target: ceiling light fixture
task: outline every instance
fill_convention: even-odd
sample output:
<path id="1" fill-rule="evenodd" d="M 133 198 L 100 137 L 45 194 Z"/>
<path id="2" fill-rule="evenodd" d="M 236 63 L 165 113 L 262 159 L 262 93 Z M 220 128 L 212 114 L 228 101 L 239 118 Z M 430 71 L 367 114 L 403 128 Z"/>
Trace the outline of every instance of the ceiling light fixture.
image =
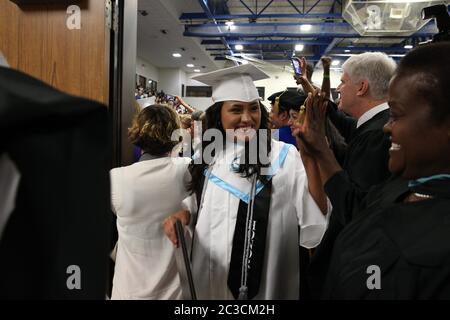
<path id="1" fill-rule="evenodd" d="M 190 68 L 194 67 L 194 64 L 187 64 L 186 66 Z"/>
<path id="2" fill-rule="evenodd" d="M 304 45 L 302 44 L 298 44 L 296 45 L 295 46 L 295 51 L 303 51 L 304 47 Z"/>
<path id="3" fill-rule="evenodd" d="M 236 26 L 235 26 L 233 21 L 226 21 L 228 22 L 224 22 L 226 23 L 224 24 L 228 26 L 228 30 L 235 30 L 236 28 Z"/>
<path id="4" fill-rule="evenodd" d="M 340 64 L 340 60 L 333 60 L 331 64 L 333 66 L 338 66 Z"/>
<path id="5" fill-rule="evenodd" d="M 173 53 L 172 56 L 176 58 L 179 58 L 183 56 L 179 53 Z"/>
<path id="6" fill-rule="evenodd" d="M 300 28 L 301 31 L 310 31 L 312 27 L 312 25 L 308 24 L 303 24 L 305 25 L 301 25 Z"/>
<path id="7" fill-rule="evenodd" d="M 347 53 L 351 52 L 351 50 L 347 49 L 343 51 Z"/>
<path id="8" fill-rule="evenodd" d="M 243 45 L 237 44 L 239 45 L 235 45 L 235 50 L 243 50 Z"/>
<path id="9" fill-rule="evenodd" d="M 196 72 L 200 72 L 200 69 L 195 69 L 192 71 Z"/>
<path id="10" fill-rule="evenodd" d="M 410 44 L 406 44 L 404 47 L 404 49 L 411 49 L 414 47 Z"/>
<path id="11" fill-rule="evenodd" d="M 389 17 L 392 19 L 400 19 L 404 18 L 403 8 L 391 8 Z"/>

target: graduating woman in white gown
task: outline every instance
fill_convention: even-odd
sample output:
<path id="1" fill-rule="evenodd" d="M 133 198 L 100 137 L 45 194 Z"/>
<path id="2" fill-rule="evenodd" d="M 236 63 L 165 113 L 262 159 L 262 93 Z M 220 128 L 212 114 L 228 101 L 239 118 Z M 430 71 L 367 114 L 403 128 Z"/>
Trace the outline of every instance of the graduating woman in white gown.
<path id="1" fill-rule="evenodd" d="M 192 176 L 192 189 L 197 195 L 198 210 L 184 213 L 194 231 L 192 249 L 192 266 L 198 299 L 299 299 L 299 267 L 298 244 L 310 249 L 318 245 L 326 229 L 328 208 L 318 175 L 307 177 L 304 165 L 316 166 L 313 162 L 303 161 L 295 147 L 272 139 L 268 127 L 268 112 L 259 102 L 259 96 L 253 81 L 266 78 L 267 74 L 250 64 L 221 70 L 198 76 L 196 80 L 212 85 L 214 105 L 206 110 L 207 130 L 203 140 L 201 159 L 195 159 L 190 168 Z M 169 217 L 164 224 L 166 233 L 176 246 L 178 242 L 173 227 L 175 217 Z M 208 132 L 214 128 L 222 139 L 208 140 Z M 212 148 L 213 144 L 223 148 Z"/>

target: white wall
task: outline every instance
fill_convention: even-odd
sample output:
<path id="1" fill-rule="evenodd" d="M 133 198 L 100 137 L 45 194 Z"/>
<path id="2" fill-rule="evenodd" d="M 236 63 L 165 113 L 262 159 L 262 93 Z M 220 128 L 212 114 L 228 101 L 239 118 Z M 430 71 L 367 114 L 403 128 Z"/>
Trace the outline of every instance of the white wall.
<path id="1" fill-rule="evenodd" d="M 331 69 L 330 72 L 330 76 L 331 88 L 335 88 L 340 84 L 340 80 L 342 75 L 342 70 L 340 69 Z M 312 80 L 320 86 L 322 82 L 323 76 L 323 69 L 316 69 L 313 74 Z"/>
<path id="2" fill-rule="evenodd" d="M 279 71 L 281 72 L 267 72 L 271 78 L 254 82 L 257 87 L 265 87 L 265 99 L 263 102 L 268 108 L 271 102 L 266 99 L 275 92 L 284 91 L 288 87 L 298 87 L 293 77 L 293 75 L 287 72 Z M 331 88 L 336 88 L 340 81 L 341 73 L 331 69 L 330 74 Z M 321 86 L 323 74 L 323 69 L 315 69 L 312 79 L 313 83 L 319 86 Z"/>
<path id="3" fill-rule="evenodd" d="M 156 80 L 154 81 L 159 81 L 159 70 L 155 67 L 149 62 L 139 57 L 137 57 L 136 62 L 136 73 L 149 79 Z M 158 84 L 158 91 L 159 89 L 159 82 Z"/>
<path id="4" fill-rule="evenodd" d="M 193 97 L 184 97 L 183 100 L 191 106 L 198 110 L 205 110 L 213 104 L 212 100 L 211 98 Z"/>
<path id="5" fill-rule="evenodd" d="M 288 87 L 297 87 L 293 75 L 287 72 L 280 71 L 278 72 L 272 72 L 265 70 L 271 78 L 254 82 L 257 87 L 265 87 L 265 100 L 262 102 L 268 107 L 270 107 L 270 102 L 266 99 L 275 92 L 283 91 Z M 199 109 L 204 110 L 212 104 L 211 98 L 207 98 L 185 97 L 184 100 L 189 104 Z M 331 88 L 335 88 L 339 85 L 341 76 L 341 71 L 331 70 L 330 73 Z M 320 86 L 322 82 L 323 73 L 323 69 L 315 69 L 312 79 L 314 83 Z M 202 86 L 203 84 L 189 78 L 195 74 L 187 74 L 186 77 L 187 77 L 185 85 L 194 86 Z"/>
<path id="6" fill-rule="evenodd" d="M 163 69 L 159 69 L 159 74 L 158 91 L 163 90 L 166 94 L 175 95 L 181 95 L 181 86 L 185 77 L 184 73 L 181 69 L 175 68 L 165 68 Z"/>
<path id="7" fill-rule="evenodd" d="M 136 73 L 151 79 L 158 81 L 158 91 L 162 90 L 168 94 L 181 96 L 181 85 L 190 86 L 202 86 L 203 84 L 190 78 L 198 73 L 187 74 L 180 69 L 174 68 L 156 68 L 148 62 L 138 57 L 137 60 Z M 280 71 L 272 71 L 264 70 L 269 74 L 270 78 L 264 80 L 256 81 L 255 85 L 259 87 L 265 87 L 265 100 L 262 102 L 269 108 L 270 102 L 266 99 L 273 93 L 285 90 L 288 87 L 295 87 L 297 86 L 291 73 Z M 211 98 L 187 97 L 183 97 L 184 101 L 197 109 L 204 110 L 213 104 Z M 335 88 L 340 84 L 341 71 L 335 70 L 331 70 L 330 75 L 331 87 Z M 323 73 L 323 69 L 315 69 L 312 79 L 314 83 L 320 86 L 322 82 Z"/>
<path id="8" fill-rule="evenodd" d="M 147 61 L 137 56 L 136 65 L 136 73 L 150 79 L 157 81 L 158 85 L 157 90 L 159 91 L 163 91 L 168 94 L 175 95 L 181 95 L 181 85 L 186 83 L 186 76 L 185 72 L 180 69 L 174 68 L 157 68 Z"/>
<path id="9" fill-rule="evenodd" d="M 190 97 L 184 96 L 183 100 L 190 105 L 200 110 L 205 110 L 214 103 L 210 97 L 204 98 L 206 97 Z M 192 73 L 190 74 L 186 74 L 186 79 L 185 86 L 204 86 L 204 84 L 190 78 L 195 75 L 199 75 L 199 73 Z"/>

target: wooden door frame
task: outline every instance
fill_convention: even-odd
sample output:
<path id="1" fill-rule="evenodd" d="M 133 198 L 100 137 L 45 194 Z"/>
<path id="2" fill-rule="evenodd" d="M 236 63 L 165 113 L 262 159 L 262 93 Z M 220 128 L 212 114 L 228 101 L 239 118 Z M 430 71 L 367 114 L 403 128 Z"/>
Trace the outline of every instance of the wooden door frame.
<path id="1" fill-rule="evenodd" d="M 128 140 L 128 129 L 134 115 L 135 105 L 134 107 L 135 99 L 134 95 L 135 87 L 137 40 L 137 0 L 112 0 L 116 18 L 112 28 L 111 37 L 110 94 L 110 111 L 112 142 L 112 167 L 122 166 L 131 164 L 133 160 L 133 147 Z"/>

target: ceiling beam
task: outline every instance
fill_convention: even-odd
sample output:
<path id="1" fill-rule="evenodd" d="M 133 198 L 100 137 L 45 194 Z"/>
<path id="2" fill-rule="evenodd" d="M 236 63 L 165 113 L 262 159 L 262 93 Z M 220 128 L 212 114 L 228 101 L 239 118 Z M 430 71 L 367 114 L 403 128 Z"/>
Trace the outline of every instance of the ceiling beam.
<path id="1" fill-rule="evenodd" d="M 260 17 L 265 10 L 269 7 L 274 0 L 270 0 L 262 10 L 258 13 L 257 12 L 257 17 Z"/>
<path id="2" fill-rule="evenodd" d="M 254 15 L 257 13 L 254 13 L 251 9 L 243 0 L 239 0 L 247 9 L 252 15 Z"/>
<path id="3" fill-rule="evenodd" d="M 248 19 L 269 18 L 297 18 L 302 19 L 309 18 L 318 19 L 316 18 L 331 19 L 343 19 L 341 13 L 320 13 L 298 14 L 284 14 L 280 13 L 262 14 L 241 14 L 219 15 L 212 15 L 211 18 L 204 13 L 193 12 L 195 13 L 182 13 L 179 19 L 182 20 L 212 20 L 210 19 L 220 20 Z"/>
<path id="4" fill-rule="evenodd" d="M 313 6 L 305 13 L 308 14 L 317 6 L 318 3 L 319 5 L 320 0 L 317 0 L 315 4 L 313 4 Z"/>
<path id="5" fill-rule="evenodd" d="M 271 27 L 276 27 L 274 26 L 280 27 L 299 26 L 302 24 L 298 22 L 268 22 L 266 23 L 234 23 L 233 26 L 236 27 L 250 27 L 254 28 Z M 307 23 L 313 26 L 336 27 L 352 27 L 346 22 L 339 22 L 332 21 L 328 22 L 309 22 Z M 217 28 L 218 25 L 229 30 L 229 26 L 224 23 L 215 24 L 213 23 L 205 23 L 203 24 L 191 24 L 185 25 L 185 29 L 187 30 L 191 28 Z"/>
<path id="6" fill-rule="evenodd" d="M 331 23 L 324 22 L 313 25 L 310 31 L 302 31 L 299 24 L 285 23 L 287 24 L 269 23 L 249 23 L 233 28 L 223 24 L 216 24 L 214 29 L 214 24 L 209 24 L 201 25 L 197 24 L 193 25 L 185 25 L 184 36 L 193 37 L 201 37 L 205 38 L 210 37 L 240 38 L 251 37 L 275 37 L 298 38 L 358 38 L 362 37 L 351 25 L 344 23 Z M 411 35 L 417 37 L 426 37 L 433 36 L 437 31 L 436 25 L 429 23 L 420 30 Z M 378 37 L 383 38 L 407 38 L 411 36 L 396 32 L 392 32 L 392 34 Z M 370 33 L 363 37 L 371 37 Z M 378 32 L 375 29 L 374 33 Z"/>
<path id="7" fill-rule="evenodd" d="M 271 40 L 262 39 L 258 40 L 230 40 L 227 42 L 231 45 L 235 45 L 237 44 L 248 45 L 269 44 L 294 44 L 315 45 L 328 45 L 330 41 L 316 40 Z"/>
<path id="8" fill-rule="evenodd" d="M 213 17 L 213 15 L 208 6 L 206 0 L 197 0 L 204 11 L 204 12 L 216 25 L 217 23 L 217 22 Z M 220 39 L 223 45 L 233 54 L 233 52 L 227 41 L 224 37 L 220 37 Z M 219 29 L 218 27 L 218 32 L 221 33 L 220 27 Z"/>
<path id="9" fill-rule="evenodd" d="M 198 33 L 185 31 L 182 35 L 189 37 L 195 37 L 206 38 L 213 37 L 211 38 L 222 37 L 228 39 L 240 38 L 253 37 L 261 38 L 270 37 L 298 38 L 328 38 L 332 37 L 341 38 L 358 38 L 362 37 L 356 32 L 350 33 L 329 33 L 331 32 L 305 34 L 299 33 L 260 33 L 256 34 L 244 33 L 223 33 L 219 34 L 215 33 Z M 405 38 L 405 36 L 390 36 L 388 37 L 382 37 L 385 38 Z M 434 34 L 432 33 L 430 34 L 422 34 L 419 36 L 430 36 Z"/>
<path id="10" fill-rule="evenodd" d="M 290 52 L 294 51 L 294 48 L 288 49 L 276 49 L 268 48 L 266 49 L 248 49 L 240 50 L 239 53 L 247 54 L 248 53 L 257 53 L 262 52 L 266 53 L 270 52 L 271 53 L 275 53 Z M 206 48 L 206 51 L 227 51 L 224 49 L 216 48 L 212 48 L 210 49 Z"/>
<path id="11" fill-rule="evenodd" d="M 349 46 L 345 46 L 347 47 L 336 47 L 329 51 L 333 53 L 338 53 L 345 52 L 345 50 L 349 50 L 352 52 L 368 52 L 372 51 L 391 52 L 401 52 L 405 53 L 405 52 L 409 51 L 403 47 L 397 47 L 399 46 L 393 47 L 371 47 L 367 46 L 361 47 Z"/>
<path id="12" fill-rule="evenodd" d="M 283 61 L 287 62 L 291 61 L 288 58 L 278 57 L 265 56 L 261 58 L 263 59 L 261 60 L 268 61 Z M 306 56 L 308 61 L 318 61 L 320 60 L 320 56 L 310 56 L 304 55 Z M 214 60 L 218 60 L 222 61 L 224 60 L 228 60 L 226 57 L 222 56 L 220 57 L 215 57 Z"/>
<path id="13" fill-rule="evenodd" d="M 295 5 L 296 4 L 294 4 L 289 0 L 287 0 L 290 5 L 300 14 L 303 14 L 303 12 L 298 9 Z"/>

